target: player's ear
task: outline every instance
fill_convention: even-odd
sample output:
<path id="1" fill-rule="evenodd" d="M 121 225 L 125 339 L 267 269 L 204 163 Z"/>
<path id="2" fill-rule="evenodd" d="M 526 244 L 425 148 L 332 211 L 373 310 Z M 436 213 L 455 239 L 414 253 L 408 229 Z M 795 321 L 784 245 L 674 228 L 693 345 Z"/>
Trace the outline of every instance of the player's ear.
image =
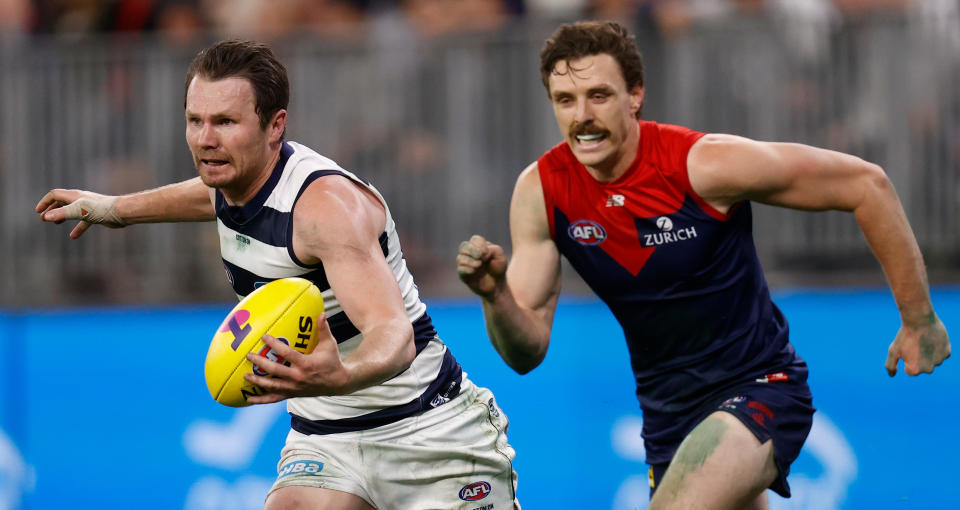
<path id="1" fill-rule="evenodd" d="M 267 126 L 267 130 L 271 141 L 279 142 L 284 137 L 287 112 L 285 109 L 279 109 L 273 116 Z"/>
<path id="2" fill-rule="evenodd" d="M 643 104 L 644 94 L 644 87 L 638 84 L 633 87 L 630 91 L 630 108 L 635 117 L 641 109 Z"/>

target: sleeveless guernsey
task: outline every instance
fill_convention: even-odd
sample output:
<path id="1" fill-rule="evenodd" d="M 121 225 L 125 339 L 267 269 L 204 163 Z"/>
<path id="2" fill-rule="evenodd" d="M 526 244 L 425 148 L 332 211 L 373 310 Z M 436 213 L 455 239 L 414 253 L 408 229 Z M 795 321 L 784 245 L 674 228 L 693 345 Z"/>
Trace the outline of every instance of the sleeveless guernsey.
<path id="1" fill-rule="evenodd" d="M 613 313 L 624 330 L 636 384 L 636 393 L 644 411 L 645 435 L 649 440 L 671 427 L 677 413 L 691 412 L 707 397 L 742 382 L 790 367 L 806 374 L 806 367 L 788 341 L 788 323 L 772 301 L 753 245 L 750 203 L 741 202 L 724 215 L 709 205 L 691 189 L 685 164 L 690 147 L 704 134 L 681 127 L 640 120 L 641 137 L 637 157 L 626 173 L 614 182 L 602 183 L 593 179 L 564 142 L 557 145 L 537 160 L 551 234 L 560 252 Z"/>
<path id="2" fill-rule="evenodd" d="M 307 265 L 298 260 L 292 249 L 293 209 L 304 190 L 316 179 L 344 177 L 369 190 L 383 203 L 386 210 L 386 227 L 379 240 L 385 258 L 395 277 L 401 291 L 407 313 L 415 332 L 416 357 L 408 369 L 383 383 L 341 396 L 292 398 L 287 401 L 293 429 L 306 434 L 322 434 L 369 429 L 414 415 L 447 402 L 458 394 L 464 375 L 458 362 L 437 336 L 432 323 L 404 260 L 394 223 L 384 199 L 372 185 L 308 148 L 295 142 L 283 142 L 280 158 L 269 179 L 250 202 L 242 206 L 230 206 L 218 190 L 215 203 L 222 259 L 230 283 L 238 297 L 243 297 L 265 283 L 280 278 L 298 276 L 312 281 L 323 293 L 326 317 L 343 359 L 360 344 L 362 335 L 343 312 L 329 284 L 322 264 Z"/>

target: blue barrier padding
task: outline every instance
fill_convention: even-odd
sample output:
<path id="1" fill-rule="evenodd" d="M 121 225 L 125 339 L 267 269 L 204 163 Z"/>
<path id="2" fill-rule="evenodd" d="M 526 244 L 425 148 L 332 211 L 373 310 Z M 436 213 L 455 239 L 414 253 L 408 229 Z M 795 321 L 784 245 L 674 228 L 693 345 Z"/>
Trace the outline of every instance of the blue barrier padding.
<path id="1" fill-rule="evenodd" d="M 260 509 L 290 421 L 283 405 L 257 406 L 236 411 L 213 402 L 203 382 L 203 363 L 210 338 L 231 304 L 219 306 L 50 310 L 0 313 L 3 395 L 0 399 L 0 508 L 36 510 L 71 508 L 126 508 L 195 510 Z M 789 477 L 796 496 L 788 501 L 771 494 L 771 509 L 816 509 L 951 508 L 955 503 L 955 460 L 960 454 L 954 425 L 960 417 L 960 371 L 950 359 L 933 376 L 905 377 L 888 378 L 883 366 L 888 346 L 899 326 L 898 313 L 887 289 L 837 291 L 795 290 L 777 292 L 774 297 L 790 322 L 793 343 L 810 366 L 810 382 L 818 411 L 813 433 Z M 646 469 L 638 431 L 643 419 L 637 407 L 623 334 L 607 309 L 598 301 L 563 297 L 557 313 L 550 347 L 544 364 L 525 376 L 515 374 L 501 361 L 487 339 L 480 309 L 475 300 L 427 302 L 438 331 L 474 382 L 492 389 L 511 421 L 509 438 L 516 450 L 520 500 L 525 510 L 576 508 L 624 510 L 646 508 Z M 950 332 L 960 332 L 960 288 L 941 288 L 933 291 L 934 304 Z"/>

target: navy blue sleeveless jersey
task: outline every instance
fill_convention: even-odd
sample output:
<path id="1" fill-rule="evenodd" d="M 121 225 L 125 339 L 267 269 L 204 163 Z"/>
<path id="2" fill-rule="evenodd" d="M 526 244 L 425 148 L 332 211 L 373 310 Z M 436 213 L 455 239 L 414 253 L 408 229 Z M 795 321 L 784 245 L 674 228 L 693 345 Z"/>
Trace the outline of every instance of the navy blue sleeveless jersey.
<path id="1" fill-rule="evenodd" d="M 640 120 L 641 137 L 637 157 L 625 174 L 612 183 L 601 183 L 590 176 L 566 143 L 560 143 L 537 160 L 551 234 L 560 252 L 613 313 L 624 330 L 636 383 L 636 392 L 644 413 L 645 437 L 671 425 L 678 413 L 691 412 L 707 397 L 743 382 L 785 369 L 806 377 L 806 367 L 788 342 L 788 323 L 772 301 L 753 245 L 750 203 L 739 203 L 726 214 L 719 213 L 691 190 L 685 162 L 690 148 L 703 134 L 681 127 Z"/>

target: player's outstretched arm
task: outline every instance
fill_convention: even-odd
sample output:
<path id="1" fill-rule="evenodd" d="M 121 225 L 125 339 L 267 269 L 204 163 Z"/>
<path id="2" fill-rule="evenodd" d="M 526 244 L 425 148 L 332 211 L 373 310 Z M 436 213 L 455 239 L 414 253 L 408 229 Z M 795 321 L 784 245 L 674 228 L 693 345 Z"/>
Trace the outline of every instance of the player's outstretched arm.
<path id="1" fill-rule="evenodd" d="M 688 167 L 692 188 L 704 199 L 723 213 L 740 200 L 752 200 L 773 205 L 806 210 L 840 210 L 852 212 L 886 275 L 901 315 L 902 326 L 889 349 L 885 366 L 892 377 L 896 373 L 898 360 L 903 359 L 907 375 L 930 373 L 950 356 L 951 348 L 946 330 L 934 310 L 930 299 L 926 269 L 917 242 L 892 184 L 881 167 L 854 156 L 799 144 L 759 142 L 730 135 L 707 135 L 693 146 L 688 157 Z"/>
<path id="2" fill-rule="evenodd" d="M 41 220 L 58 224 L 68 220 L 80 220 L 70 234 L 73 239 L 79 238 L 92 224 L 99 224 L 112 228 L 119 228 L 136 223 L 198 221 L 208 221 L 216 218 L 212 202 L 212 191 L 197 177 L 192 179 L 150 190 L 122 196 L 108 196 L 88 191 L 72 189 L 52 189 L 36 205 L 35 211 L 41 214 Z"/>
<path id="3" fill-rule="evenodd" d="M 549 343 L 554 315 L 560 290 L 560 270 L 559 253 L 550 235 L 543 194 L 535 162 L 522 172 L 515 187 L 511 203 L 510 216 L 513 253 L 509 266 L 503 248 L 477 235 L 461 243 L 457 258 L 459 277 L 472 291 L 481 297 L 488 334 L 495 348 L 508 365 L 520 374 L 527 373 L 541 363 L 545 356 Z"/>

